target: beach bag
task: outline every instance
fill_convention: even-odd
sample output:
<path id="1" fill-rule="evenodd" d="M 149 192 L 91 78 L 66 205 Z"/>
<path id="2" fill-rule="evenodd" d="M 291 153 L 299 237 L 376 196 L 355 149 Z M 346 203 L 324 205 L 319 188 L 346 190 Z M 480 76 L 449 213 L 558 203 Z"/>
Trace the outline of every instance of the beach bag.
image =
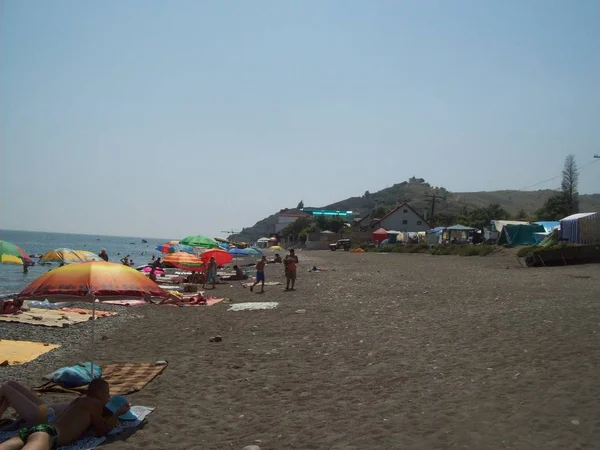
<path id="1" fill-rule="evenodd" d="M 91 363 L 87 362 L 85 363 L 61 368 L 55 371 L 47 377 L 51 380 L 51 381 L 65 388 L 73 388 L 87 385 L 92 382 L 91 369 Z M 93 379 L 98 379 L 103 375 L 100 367 L 94 364 L 93 369 L 94 375 Z"/>

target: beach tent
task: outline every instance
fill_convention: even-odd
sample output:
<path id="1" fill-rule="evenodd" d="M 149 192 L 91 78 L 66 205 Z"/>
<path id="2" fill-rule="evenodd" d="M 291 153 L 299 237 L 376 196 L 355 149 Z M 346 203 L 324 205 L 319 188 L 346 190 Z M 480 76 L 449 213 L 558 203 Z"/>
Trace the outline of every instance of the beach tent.
<path id="1" fill-rule="evenodd" d="M 596 212 L 590 212 L 586 213 L 577 213 L 560 220 L 560 231 L 559 235 L 561 240 L 565 240 L 569 243 L 574 244 L 582 244 L 587 245 L 600 243 L 600 213 Z"/>
<path id="2" fill-rule="evenodd" d="M 383 228 L 379 228 L 379 229 L 373 232 L 372 234 L 372 238 L 374 242 L 378 243 L 388 238 L 389 236 L 388 232 Z"/>
<path id="3" fill-rule="evenodd" d="M 553 246 L 558 244 L 559 232 L 558 228 L 556 228 L 548 234 L 546 236 L 538 245 L 542 247 L 548 247 Z"/>
<path id="4" fill-rule="evenodd" d="M 506 245 L 510 247 L 519 246 L 534 245 L 538 243 L 536 239 L 535 233 L 544 233 L 544 226 L 537 224 L 521 224 L 517 225 L 509 224 L 505 224 L 503 227 L 497 242 L 498 245 Z"/>

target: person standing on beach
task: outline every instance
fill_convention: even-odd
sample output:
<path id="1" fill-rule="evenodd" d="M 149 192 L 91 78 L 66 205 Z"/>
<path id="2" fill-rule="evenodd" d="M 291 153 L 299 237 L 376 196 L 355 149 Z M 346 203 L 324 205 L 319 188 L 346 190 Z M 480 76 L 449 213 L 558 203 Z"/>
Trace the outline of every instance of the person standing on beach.
<path id="1" fill-rule="evenodd" d="M 216 285 L 217 273 L 217 265 L 216 261 L 214 257 L 211 257 L 206 270 L 206 275 L 205 280 L 203 285 L 203 289 L 206 289 L 206 283 L 212 283 L 212 289 L 215 289 Z"/>
<path id="2" fill-rule="evenodd" d="M 109 258 L 107 253 L 106 250 L 107 249 L 102 248 L 101 251 L 98 256 L 104 260 L 104 261 L 108 262 Z"/>
<path id="3" fill-rule="evenodd" d="M 297 268 L 298 258 L 295 254 L 295 250 L 291 249 L 288 256 L 287 254 L 283 261 L 285 270 L 286 282 L 286 286 L 285 291 L 295 291 L 295 285 Z"/>
<path id="4" fill-rule="evenodd" d="M 256 270 L 257 270 L 255 283 L 250 287 L 250 291 L 252 292 L 255 286 L 260 282 L 262 283 L 261 286 L 261 293 L 264 293 L 265 275 L 264 270 L 266 263 L 266 256 L 262 256 L 261 260 L 256 264 Z"/>

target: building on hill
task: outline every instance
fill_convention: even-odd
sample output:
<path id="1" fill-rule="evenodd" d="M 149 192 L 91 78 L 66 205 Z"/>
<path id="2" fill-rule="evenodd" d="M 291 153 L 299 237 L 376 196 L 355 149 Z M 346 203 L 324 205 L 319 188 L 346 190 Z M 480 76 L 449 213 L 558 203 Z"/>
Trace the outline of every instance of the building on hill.
<path id="1" fill-rule="evenodd" d="M 422 232 L 427 231 L 431 228 L 428 222 L 409 205 L 406 202 L 399 205 L 391 211 L 385 216 L 379 220 L 379 225 L 387 230 L 397 230 L 401 232 Z"/>
<path id="2" fill-rule="evenodd" d="M 289 209 L 282 210 L 278 215 L 277 221 L 274 226 L 274 230 L 270 233 L 276 235 L 277 235 L 287 226 L 293 223 L 298 219 L 302 217 L 307 217 L 309 214 L 297 208 Z"/>

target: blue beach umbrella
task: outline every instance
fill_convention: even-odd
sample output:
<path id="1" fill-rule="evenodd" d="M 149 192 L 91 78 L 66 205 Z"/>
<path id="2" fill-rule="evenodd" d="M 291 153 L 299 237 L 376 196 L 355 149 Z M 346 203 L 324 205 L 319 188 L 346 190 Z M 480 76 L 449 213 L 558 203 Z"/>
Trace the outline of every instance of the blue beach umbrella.
<path id="1" fill-rule="evenodd" d="M 238 257 L 250 256 L 250 252 L 249 254 L 244 248 L 244 250 L 236 248 L 232 248 L 227 251 L 232 255 Z"/>
<path id="2" fill-rule="evenodd" d="M 263 256 L 263 254 L 261 250 L 255 247 L 249 247 L 242 250 L 248 253 L 252 256 L 256 256 L 261 257 Z"/>

